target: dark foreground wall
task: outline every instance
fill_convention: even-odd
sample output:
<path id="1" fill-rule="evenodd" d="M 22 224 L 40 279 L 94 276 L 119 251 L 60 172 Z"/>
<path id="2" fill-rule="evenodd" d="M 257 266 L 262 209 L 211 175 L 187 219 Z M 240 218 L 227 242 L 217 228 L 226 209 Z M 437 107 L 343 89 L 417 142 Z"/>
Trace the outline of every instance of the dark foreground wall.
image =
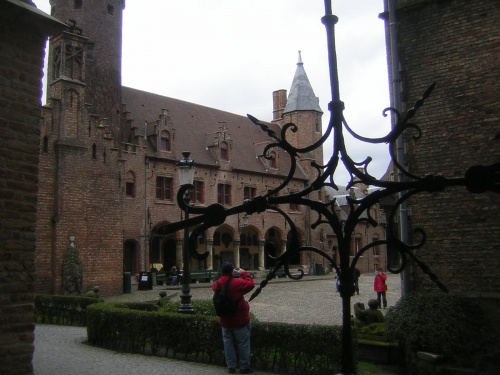
<path id="1" fill-rule="evenodd" d="M 498 101 L 500 90 L 500 72 L 498 26 L 500 22 L 500 4 L 494 0 L 477 1 L 459 0 L 424 1 L 418 0 L 396 0 L 402 74 L 403 97 L 408 107 L 412 106 L 430 84 L 436 82 L 436 88 L 416 117 L 415 122 L 421 126 L 422 134 L 419 140 L 408 140 L 407 147 L 410 172 L 420 176 L 442 173 L 445 177 L 461 177 L 469 166 L 480 164 L 489 165 L 500 161 L 500 110 Z M 497 272 L 500 266 L 500 193 L 472 194 L 462 187 L 453 187 L 443 192 L 418 195 L 411 203 L 410 228 L 422 227 L 427 233 L 427 243 L 414 253 L 429 265 L 431 269 L 452 292 L 489 293 L 500 292 L 500 279 Z M 412 274 L 412 288 L 419 290 L 436 288 L 426 275 L 416 268 Z"/>
<path id="2" fill-rule="evenodd" d="M 31 5 L 18 0 L 3 0 L 0 4 L 0 199 L 0 374 L 32 374 L 33 332 L 33 283 L 35 255 L 34 248 L 35 240 L 34 233 L 36 217 L 37 187 L 37 170 L 39 146 L 38 128 L 42 70 L 43 64 L 45 41 L 50 32 L 63 26 L 54 19 L 45 16 Z"/>

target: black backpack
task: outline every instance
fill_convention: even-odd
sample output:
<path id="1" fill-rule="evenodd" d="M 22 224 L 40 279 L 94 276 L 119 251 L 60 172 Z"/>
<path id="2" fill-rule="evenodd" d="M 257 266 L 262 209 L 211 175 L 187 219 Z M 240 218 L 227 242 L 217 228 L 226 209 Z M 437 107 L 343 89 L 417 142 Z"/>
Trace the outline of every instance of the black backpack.
<path id="1" fill-rule="evenodd" d="M 239 301 L 235 301 L 232 296 L 228 289 L 229 285 L 233 278 L 230 276 L 224 286 L 221 286 L 218 280 L 216 281 L 217 287 L 213 297 L 213 302 L 216 312 L 219 317 L 225 316 L 232 315 L 236 313 Z"/>

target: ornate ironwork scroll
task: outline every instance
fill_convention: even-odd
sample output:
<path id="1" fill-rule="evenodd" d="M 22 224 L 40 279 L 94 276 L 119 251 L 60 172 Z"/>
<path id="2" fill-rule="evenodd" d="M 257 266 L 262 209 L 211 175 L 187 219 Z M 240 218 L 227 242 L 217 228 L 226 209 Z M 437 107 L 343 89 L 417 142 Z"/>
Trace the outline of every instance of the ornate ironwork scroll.
<path id="1" fill-rule="evenodd" d="M 423 246 L 426 239 L 424 229 L 415 229 L 420 239 L 417 243 L 403 243 L 395 232 L 389 231 L 386 239 L 375 241 L 364 246 L 350 260 L 350 243 L 357 224 L 364 222 L 375 227 L 378 223 L 370 214 L 370 209 L 382 202 L 384 198 L 398 196 L 388 216 L 388 227 L 393 228 L 395 214 L 402 203 L 418 193 L 441 191 L 450 186 L 465 186 L 471 193 L 500 192 L 500 163 L 488 166 L 473 166 L 466 171 L 463 177 L 449 178 L 439 175 L 416 176 L 408 171 L 396 158 L 394 152 L 396 139 L 411 130 L 417 140 L 421 133 L 419 126 L 410 121 L 430 96 L 436 84 L 432 84 L 406 113 L 400 113 L 394 108 L 386 108 L 383 112 L 384 116 L 391 114 L 396 119 L 393 127 L 385 136 L 378 138 L 366 138 L 352 131 L 343 115 L 344 103 L 340 100 L 334 32 L 334 27 L 338 19 L 332 14 L 331 1 L 325 0 L 325 16 L 321 19 L 327 30 L 327 39 L 332 100 L 329 104 L 330 120 L 324 135 L 313 144 L 300 148 L 295 147 L 286 139 L 290 132 L 296 132 L 296 124 L 288 123 L 282 127 L 281 133 L 277 134 L 264 123 L 249 114 L 249 119 L 267 133 L 272 140 L 264 149 L 263 156 L 269 158 L 271 149 L 281 148 L 290 160 L 290 169 L 287 176 L 279 186 L 263 195 L 245 201 L 240 205 L 225 209 L 221 204 L 213 204 L 207 207 L 189 207 L 190 214 L 198 215 L 181 222 L 169 224 L 166 229 L 171 232 L 190 227 L 195 228 L 190 237 L 191 255 L 198 259 L 205 259 L 209 253 L 199 254 L 196 250 L 196 237 L 205 230 L 222 224 L 228 216 L 243 213 L 249 215 L 262 212 L 270 207 L 282 215 L 291 229 L 291 242 L 284 253 L 276 257 L 276 265 L 253 293 L 250 300 L 258 296 L 281 267 L 291 279 L 301 279 L 304 273 L 292 274 L 289 269 L 289 262 L 298 252 L 309 251 L 319 254 L 331 263 L 340 281 L 339 291 L 343 302 L 342 373 L 355 373 L 352 343 L 350 298 L 354 293 L 352 278 L 353 272 L 360 257 L 372 247 L 384 245 L 401 253 L 402 264 L 396 269 L 389 269 L 394 273 L 401 272 L 406 266 L 406 257 L 411 259 L 443 290 L 447 289 L 423 262 L 414 255 L 414 250 Z M 276 207 L 283 204 L 294 204 L 307 206 L 319 216 L 311 225 L 313 229 L 323 224 L 329 225 L 337 237 L 339 260 L 338 264 L 327 252 L 312 246 L 301 246 L 296 226 L 287 213 Z M 344 138 L 344 130 L 359 141 L 375 144 L 387 144 L 394 167 L 406 176 L 404 181 L 388 181 L 376 179 L 368 173 L 371 157 L 356 162 L 348 155 Z M 380 188 L 360 199 L 347 198 L 350 208 L 347 219 L 341 222 L 334 209 L 335 201 L 321 202 L 307 198 L 311 192 L 328 187 L 339 190 L 333 179 L 340 162 L 350 174 L 349 188 L 358 183 Z M 321 147 L 333 136 L 333 151 L 329 160 L 324 166 L 312 161 L 311 166 L 316 172 L 316 177 L 312 183 L 301 191 L 289 194 L 284 190 L 292 179 L 301 155 Z M 184 192 L 194 186 L 185 185 L 178 191 L 177 200 L 179 206 L 184 212 L 188 209 L 183 200 Z"/>

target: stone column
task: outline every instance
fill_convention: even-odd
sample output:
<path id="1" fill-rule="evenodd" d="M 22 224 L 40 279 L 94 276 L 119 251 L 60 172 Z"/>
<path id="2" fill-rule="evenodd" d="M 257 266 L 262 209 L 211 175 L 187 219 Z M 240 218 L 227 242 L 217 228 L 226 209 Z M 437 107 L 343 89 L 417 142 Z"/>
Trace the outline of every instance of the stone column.
<path id="1" fill-rule="evenodd" d="M 207 259 L 207 269 L 214 269 L 213 266 L 213 239 L 206 239 L 206 249 L 209 254 L 208 258 Z"/>
<path id="2" fill-rule="evenodd" d="M 176 258 L 179 268 L 179 269 L 183 269 L 183 255 L 182 257 L 183 251 L 183 239 L 176 239 Z"/>
<path id="3" fill-rule="evenodd" d="M 234 267 L 240 267 L 240 252 L 239 254 L 240 247 L 240 240 L 233 240 L 233 249 L 234 263 Z"/>
<path id="4" fill-rule="evenodd" d="M 286 252 L 286 248 L 287 242 L 286 240 L 282 240 L 281 243 L 281 250 L 280 255 L 284 254 Z"/>
<path id="5" fill-rule="evenodd" d="M 263 270 L 265 267 L 265 254 L 264 249 L 265 241 L 263 240 L 259 240 L 258 243 L 258 260 L 259 268 L 260 266 Z"/>

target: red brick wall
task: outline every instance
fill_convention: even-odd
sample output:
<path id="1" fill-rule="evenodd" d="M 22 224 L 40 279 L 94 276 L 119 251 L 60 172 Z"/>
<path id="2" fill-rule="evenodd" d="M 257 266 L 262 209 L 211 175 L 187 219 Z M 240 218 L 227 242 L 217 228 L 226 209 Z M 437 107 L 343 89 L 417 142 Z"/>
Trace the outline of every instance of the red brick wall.
<path id="1" fill-rule="evenodd" d="M 52 127 L 52 117 L 53 111 L 49 108 L 44 108 L 44 122 L 42 128 L 42 137 L 49 137 L 49 148 L 47 153 L 42 153 L 40 158 L 39 213 L 37 224 L 37 263 L 41 266 L 37 269 L 36 282 L 36 291 L 47 293 L 62 293 L 62 267 L 64 256 L 69 244 L 69 235 L 75 236 L 75 245 L 80 254 L 83 266 L 83 292 L 90 290 L 93 286 L 98 285 L 103 295 L 120 293 L 122 289 L 123 265 L 123 208 L 124 176 L 113 141 L 104 137 L 107 129 L 96 126 L 91 128 L 90 135 L 88 130 L 78 132 L 79 138 L 59 138 L 59 133 L 68 134 L 62 129 L 76 125 L 71 122 L 56 122 Z M 90 115 L 86 112 L 84 124 L 88 124 Z M 96 149 L 94 159 L 93 152 L 94 144 Z"/>
<path id="2" fill-rule="evenodd" d="M 32 374 L 33 332 L 33 283 L 35 271 L 35 234 L 39 140 L 39 107 L 41 92 L 41 81 L 45 41 L 47 31 L 37 18 L 29 12 L 7 2 L 1 2 L 0 9 L 0 127 L 2 141 L 0 147 L 0 288 L 0 374 Z"/>
<path id="3" fill-rule="evenodd" d="M 500 8 L 495 0 L 479 1 L 456 0 L 452 1 L 397 1 L 401 59 L 404 82 L 404 96 L 410 108 L 432 82 L 436 82 L 436 88 L 414 121 L 422 127 L 421 139 L 408 141 L 407 148 L 411 172 L 423 176 L 428 173 L 441 173 L 448 177 L 461 177 L 469 166 L 480 164 L 488 165 L 500 161 L 500 144 L 498 140 L 500 116 L 498 102 L 498 95 L 500 91 L 498 24 L 500 20 Z M 471 194 L 462 187 L 455 187 L 439 193 L 417 195 L 411 205 L 411 226 L 425 228 L 428 240 L 424 247 L 415 252 L 451 291 L 494 292 L 500 289 L 499 271 L 500 223 L 499 219 L 500 199 L 498 194 L 489 193 L 478 195 Z M 427 276 L 416 270 L 413 275 L 414 288 L 435 288 Z"/>

